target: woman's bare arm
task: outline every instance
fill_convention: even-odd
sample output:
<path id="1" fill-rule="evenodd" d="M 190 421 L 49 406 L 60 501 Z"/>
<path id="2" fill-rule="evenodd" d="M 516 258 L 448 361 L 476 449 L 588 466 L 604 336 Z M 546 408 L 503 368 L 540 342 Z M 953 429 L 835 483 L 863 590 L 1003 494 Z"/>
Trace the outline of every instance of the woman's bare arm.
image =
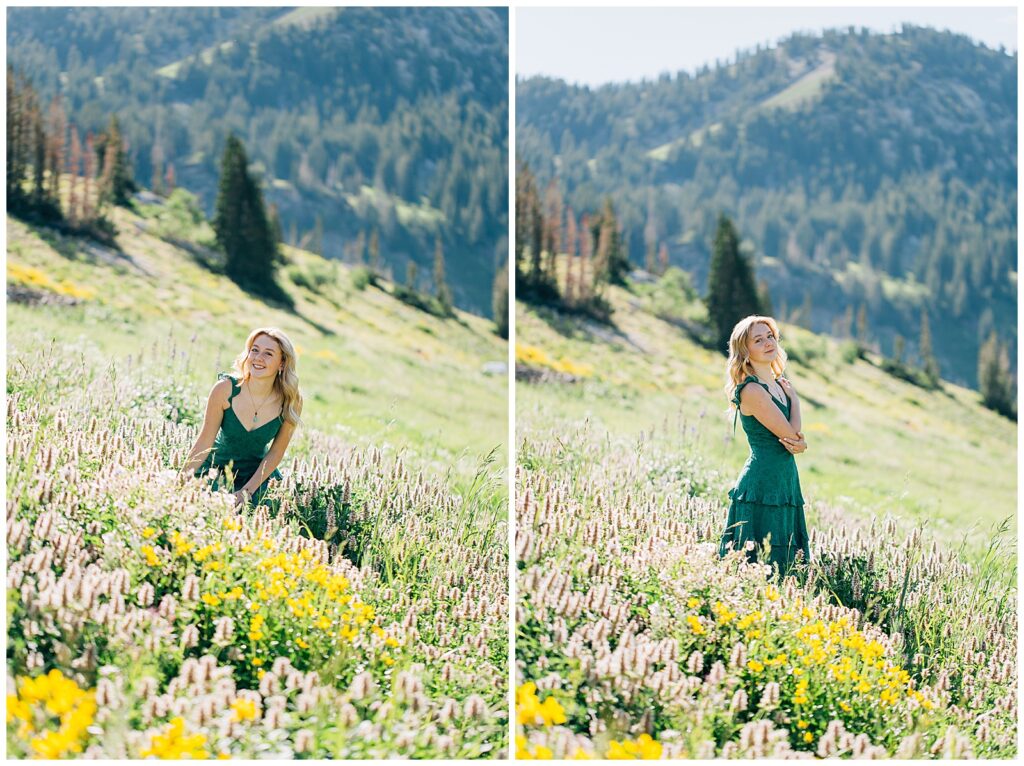
<path id="1" fill-rule="evenodd" d="M 283 422 L 270 447 L 254 474 L 239 491 L 251 497 L 262 484 L 266 477 L 269 477 L 281 462 L 296 428 L 295 423 Z M 302 410 L 301 398 L 296 407 L 300 415 Z"/>
<path id="2" fill-rule="evenodd" d="M 221 425 L 225 410 L 229 404 L 229 397 L 232 386 L 231 381 L 225 379 L 217 382 L 212 388 L 209 395 L 202 427 L 196 441 L 178 475 L 184 478 L 191 477 L 202 464 L 213 445 L 217 433 Z"/>
<path id="3" fill-rule="evenodd" d="M 758 421 L 779 438 L 799 439 L 798 432 L 786 418 L 772 399 L 771 395 L 759 385 L 745 385 L 740 393 L 741 412 L 746 415 L 753 415 Z"/>
<path id="4" fill-rule="evenodd" d="M 781 377 L 777 380 L 790 400 L 790 413 L 789 422 L 797 432 L 802 431 L 802 417 L 799 397 L 788 379 Z"/>

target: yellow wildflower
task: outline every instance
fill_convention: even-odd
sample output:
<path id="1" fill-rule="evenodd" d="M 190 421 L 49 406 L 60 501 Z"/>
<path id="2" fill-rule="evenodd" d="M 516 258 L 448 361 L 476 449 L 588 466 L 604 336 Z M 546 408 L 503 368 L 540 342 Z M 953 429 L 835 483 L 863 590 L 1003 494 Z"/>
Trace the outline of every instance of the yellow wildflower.
<path id="1" fill-rule="evenodd" d="M 252 700 L 239 698 L 230 706 L 234 713 L 233 720 L 237 722 L 252 720 L 257 717 L 257 711 L 255 703 Z"/>

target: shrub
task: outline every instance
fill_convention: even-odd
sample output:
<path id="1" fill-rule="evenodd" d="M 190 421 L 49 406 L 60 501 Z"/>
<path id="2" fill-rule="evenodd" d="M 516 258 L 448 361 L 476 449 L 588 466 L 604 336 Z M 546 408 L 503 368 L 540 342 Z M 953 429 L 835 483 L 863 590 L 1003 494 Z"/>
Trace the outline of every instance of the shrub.
<path id="1" fill-rule="evenodd" d="M 378 286 L 377 277 L 376 272 L 365 266 L 358 266 L 352 270 L 351 275 L 352 283 L 355 288 L 360 291 L 364 290 L 369 286 Z"/>

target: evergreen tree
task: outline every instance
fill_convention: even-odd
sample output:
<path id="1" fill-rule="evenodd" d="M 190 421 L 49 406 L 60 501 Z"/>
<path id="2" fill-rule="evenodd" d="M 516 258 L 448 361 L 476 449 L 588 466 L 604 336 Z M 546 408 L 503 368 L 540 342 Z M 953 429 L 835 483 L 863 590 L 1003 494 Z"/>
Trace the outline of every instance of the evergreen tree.
<path id="1" fill-rule="evenodd" d="M 417 289 L 418 275 L 418 265 L 414 260 L 410 259 L 407 264 L 406 273 L 406 284 L 409 289 L 414 291 Z"/>
<path id="2" fill-rule="evenodd" d="M 452 315 L 452 301 L 449 287 L 446 280 L 444 254 L 440 236 L 436 237 L 433 271 L 433 277 L 436 297 L 445 315 Z"/>
<path id="3" fill-rule="evenodd" d="M 931 342 L 930 327 L 927 310 L 925 307 L 922 311 L 919 346 L 919 356 L 922 369 L 933 387 L 938 383 L 940 373 L 937 361 L 934 356 Z"/>
<path id="4" fill-rule="evenodd" d="M 508 290 L 509 274 L 507 260 L 498 271 L 493 282 L 492 297 L 492 305 L 496 334 L 507 340 L 509 336 L 509 320 L 508 316 L 509 306 Z"/>
<path id="5" fill-rule="evenodd" d="M 732 222 L 726 215 L 720 214 L 713 244 L 708 285 L 708 294 L 705 300 L 711 325 L 715 335 L 715 348 L 726 351 L 731 331 L 738 321 L 747 316 L 761 313 L 756 289 L 753 269 L 747 258 L 740 253 L 738 235 Z"/>
<path id="6" fill-rule="evenodd" d="M 1010 372 L 1008 355 L 1005 346 L 1001 345 L 995 331 L 994 329 L 980 349 L 978 361 L 978 373 L 979 387 L 984 406 L 1008 417 L 1016 419 L 1016 386 Z"/>
<path id="7" fill-rule="evenodd" d="M 280 299 L 285 297 L 275 280 L 274 267 L 277 257 L 277 247 L 264 205 L 262 194 L 257 183 L 249 174 L 247 157 L 241 141 L 231 133 L 226 142 L 221 164 L 221 172 L 213 222 L 218 243 L 226 256 L 226 274 L 237 284 L 256 293 Z"/>
<path id="8" fill-rule="evenodd" d="M 112 115 L 103 143 L 104 147 L 104 168 L 103 172 L 104 184 L 103 192 L 104 199 L 115 205 L 127 205 L 131 195 L 137 188 L 126 156 L 117 116 Z"/>

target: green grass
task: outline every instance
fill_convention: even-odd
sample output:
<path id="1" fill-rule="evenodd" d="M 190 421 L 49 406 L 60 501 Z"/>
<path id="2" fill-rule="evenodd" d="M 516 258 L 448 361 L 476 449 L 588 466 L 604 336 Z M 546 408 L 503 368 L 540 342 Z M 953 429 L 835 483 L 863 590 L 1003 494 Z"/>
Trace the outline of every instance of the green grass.
<path id="1" fill-rule="evenodd" d="M 785 89 L 764 100 L 760 105 L 761 109 L 779 108 L 796 109 L 819 95 L 828 81 L 835 76 L 835 54 L 828 53 L 822 64 L 801 77 Z"/>
<path id="2" fill-rule="evenodd" d="M 810 448 L 797 459 L 811 528 L 820 521 L 814 506 L 819 501 L 845 510 L 853 522 L 891 514 L 911 525 L 925 524 L 944 543 L 956 548 L 964 539 L 969 556 L 982 556 L 995 526 L 1009 518 L 1011 535 L 1016 535 L 1016 429 L 1013 423 L 980 406 L 979 393 L 944 382 L 941 391 L 925 391 L 888 375 L 869 362 L 843 363 L 836 342 L 784 325 L 782 344 L 825 351 L 807 364 L 791 363 L 788 373 L 802 399 L 803 428 Z M 749 451 L 740 426 L 733 437 L 724 394 L 724 358 L 690 341 L 679 329 L 654 317 L 622 289 L 611 290 L 616 333 L 542 310 L 517 304 L 517 357 L 526 346 L 537 348 L 553 359 L 564 358 L 593 367 L 593 375 L 576 384 L 517 384 L 517 427 L 525 432 L 562 421 L 567 426 L 588 419 L 616 434 L 637 435 L 665 425 L 686 430 L 701 446 L 701 455 L 724 477 L 735 478 Z M 716 499 L 727 503 L 723 484 Z"/>
<path id="3" fill-rule="evenodd" d="M 152 222 L 124 209 L 112 210 L 122 254 L 104 251 L 83 241 L 32 228 L 8 217 L 8 283 L 23 281 L 26 268 L 44 275 L 50 285 L 69 285 L 96 295 L 74 306 L 8 305 L 9 365 L 54 337 L 60 342 L 72 341 L 97 360 L 141 358 L 172 337 L 180 354 L 192 357 L 190 384 L 203 393 L 216 381 L 216 371 L 228 369 L 252 327 L 275 324 L 286 331 L 299 348 L 299 374 L 305 401 L 303 417 L 311 428 L 340 436 L 362 446 L 375 445 L 390 451 L 401 451 L 436 474 L 454 465 L 458 473 L 472 474 L 481 457 L 497 447 L 503 465 L 507 439 L 507 380 L 482 374 L 484 362 L 507 359 L 507 344 L 494 335 L 490 320 L 461 313 L 456 320 L 443 321 L 406 306 L 381 289 L 354 290 L 346 266 L 339 265 L 337 283 L 322 285 L 317 292 L 292 284 L 281 269 L 282 284 L 297 302 L 294 313 L 265 305 L 224 278 L 205 269 L 188 252 L 138 228 Z M 321 272 L 327 266 L 320 257 L 285 246 L 291 267 L 305 273 Z M 200 415 L 204 402 L 200 396 L 193 404 Z"/>

